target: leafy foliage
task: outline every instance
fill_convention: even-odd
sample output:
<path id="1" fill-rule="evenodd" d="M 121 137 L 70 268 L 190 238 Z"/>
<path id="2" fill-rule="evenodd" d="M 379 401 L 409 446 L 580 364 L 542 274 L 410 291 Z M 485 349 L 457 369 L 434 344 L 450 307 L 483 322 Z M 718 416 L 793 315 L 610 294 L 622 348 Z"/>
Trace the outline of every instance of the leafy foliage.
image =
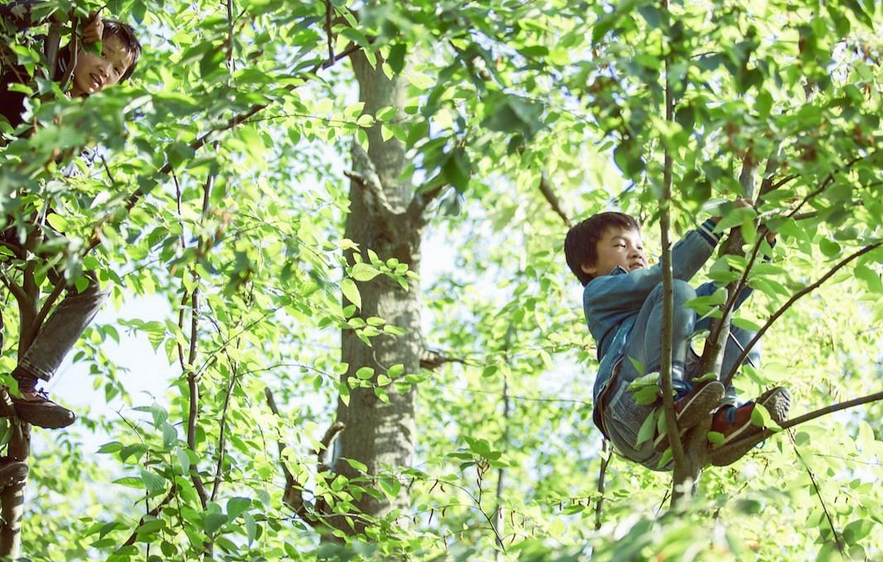
<path id="1" fill-rule="evenodd" d="M 667 15 L 656 2 L 514 2 L 295 3 L 266 0 L 185 3 L 116 0 L 106 6 L 116 17 L 134 22 L 146 49 L 133 82 L 84 100 L 69 100 L 39 72 L 42 52 L 22 36 L 9 37 L 4 53 L 33 73 L 35 134 L 13 139 L 0 152 L 0 200 L 12 226 L 27 231 L 38 215 L 57 233 L 45 241 L 36 278 L 49 293 L 48 264 L 61 269 L 73 284 L 91 270 L 113 287 L 119 322 L 88 329 L 76 353 L 108 400 L 123 398 L 127 406 L 118 419 L 85 419 L 76 431 L 47 436 L 46 450 L 33 455 L 22 548 L 31 560 L 144 559 L 284 560 L 397 558 L 567 560 L 876 560 L 882 551 L 880 404 L 813 421 L 777 436 L 736 466 L 707 471 L 688 512 L 660 517 L 669 480 L 615 457 L 608 468 L 600 513 L 598 475 L 607 456 L 590 418 L 595 352 L 581 316 L 579 288 L 560 259 L 565 227 L 538 186 L 546 179 L 573 218 L 617 205 L 644 219 L 650 247 L 660 194 L 664 149 L 675 155 L 675 223 L 682 233 L 714 202 L 739 196 L 741 168 L 753 165 L 765 199 L 756 212 L 727 209 L 723 226 L 741 228 L 747 244 L 755 242 L 758 217 L 779 235 L 772 263 L 755 265 L 747 279 L 755 294 L 735 322 L 758 327 L 795 294 L 856 250 L 879 240 L 882 219 L 879 8 L 871 2 L 673 2 Z M 337 331 L 352 329 L 367 346 L 379 334 L 401 333 L 384 318 L 360 319 L 361 287 L 381 275 L 405 286 L 417 273 L 388 255 L 348 266 L 341 223 L 349 208 L 342 170 L 352 137 L 364 145 L 370 126 L 404 142 L 423 193 L 443 185 L 430 240 L 439 251 L 423 284 L 426 346 L 457 360 L 413 374 L 396 365 L 341 380 Z M 735 381 L 744 399 L 783 383 L 796 395 L 795 413 L 880 390 L 881 250 L 865 254 L 788 310 L 764 337 L 765 364 L 740 374 Z M 336 398 L 347 402 L 351 388 L 373 386 L 380 400 L 390 386 L 417 389 L 419 438 L 416 464 L 349 481 L 313 461 Z M 290 445 L 281 456 L 291 472 L 307 480 L 314 502 L 324 501 L 353 522 L 352 502 L 361 494 L 390 498 L 410 493 L 410 509 L 369 524 L 364 535 L 330 543 L 285 507 L 277 439 Z M 154 401 L 127 393 L 124 373 L 101 350 L 124 329 L 143 337 L 174 366 L 168 393 Z M 410 85 L 403 113 L 393 107 L 365 114 L 342 53 L 358 47 L 389 75 L 402 74 Z M 123 302 L 140 295 L 162 295 L 173 312 L 161 322 L 126 317 Z M 14 299 L 5 296 L 2 372 L 14 368 L 18 327 Z M 723 283 L 741 276 L 748 262 L 731 257 L 710 265 L 708 276 Z M 677 102 L 674 122 L 664 121 L 663 81 L 671 82 Z M 4 253 L 4 269 L 14 282 L 28 259 Z M 91 432 L 111 436 L 95 455 L 81 443 Z M 278 417 L 265 406 L 264 388 L 272 388 L 283 408 Z M 99 146 L 92 168 L 82 164 L 80 150 Z M 337 459 L 362 472 L 358 459 Z M 675 62 L 666 77 L 666 48 Z M 333 10 L 329 42 L 326 7 Z M 70 165 L 82 175 L 61 174 Z"/>

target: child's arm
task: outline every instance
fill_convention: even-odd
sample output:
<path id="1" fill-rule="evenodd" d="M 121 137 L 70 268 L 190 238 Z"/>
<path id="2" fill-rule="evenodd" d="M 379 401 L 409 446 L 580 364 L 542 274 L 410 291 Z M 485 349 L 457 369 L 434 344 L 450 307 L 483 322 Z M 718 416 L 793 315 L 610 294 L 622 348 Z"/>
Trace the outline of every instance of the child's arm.
<path id="1" fill-rule="evenodd" d="M 585 304 L 588 309 L 602 314 L 620 311 L 628 311 L 638 309 L 652 290 L 662 282 L 662 273 L 661 264 L 657 264 L 650 268 L 636 270 L 626 274 L 598 276 L 585 287 Z M 672 248 L 672 262 L 673 278 L 689 281 L 701 268 L 712 254 L 722 235 L 714 232 L 716 220 L 708 219 L 697 228 L 691 231 Z"/>

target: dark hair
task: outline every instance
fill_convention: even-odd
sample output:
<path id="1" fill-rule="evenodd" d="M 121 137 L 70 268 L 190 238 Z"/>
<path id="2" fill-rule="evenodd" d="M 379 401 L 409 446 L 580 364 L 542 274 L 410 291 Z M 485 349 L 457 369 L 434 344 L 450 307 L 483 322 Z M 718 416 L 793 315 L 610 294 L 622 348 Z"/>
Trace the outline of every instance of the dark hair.
<path id="1" fill-rule="evenodd" d="M 594 265 L 598 258 L 596 245 L 610 227 L 617 227 L 630 230 L 640 231 L 640 226 L 634 217 L 620 212 L 603 212 L 594 215 L 572 227 L 568 232 L 565 239 L 564 248 L 568 265 L 583 286 L 587 285 L 594 277 L 581 270 L 582 265 Z"/>
<path id="2" fill-rule="evenodd" d="M 142 49 L 140 42 L 138 40 L 132 27 L 127 24 L 114 19 L 103 19 L 103 30 L 102 39 L 112 36 L 118 37 L 124 47 L 132 56 L 132 62 L 121 77 L 119 83 L 126 81 L 133 73 L 137 65 Z"/>
<path id="3" fill-rule="evenodd" d="M 127 24 L 114 19 L 103 19 L 103 28 L 102 41 L 111 36 L 115 36 L 119 38 L 123 46 L 132 56 L 132 63 L 122 75 L 118 83 L 122 83 L 131 77 L 137 65 L 141 52 L 142 48 L 131 26 Z M 64 76 L 66 69 L 73 58 L 71 52 L 71 44 L 69 43 L 58 51 L 58 61 L 53 78 L 56 81 L 60 81 Z"/>

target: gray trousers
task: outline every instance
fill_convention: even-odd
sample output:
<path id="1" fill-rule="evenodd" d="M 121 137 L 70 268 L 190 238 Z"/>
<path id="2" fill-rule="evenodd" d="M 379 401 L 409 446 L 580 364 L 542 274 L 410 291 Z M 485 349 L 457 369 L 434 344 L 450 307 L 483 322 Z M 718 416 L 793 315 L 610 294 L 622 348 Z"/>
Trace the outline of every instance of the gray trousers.
<path id="1" fill-rule="evenodd" d="M 29 348 L 19 362 L 20 366 L 39 378 L 49 381 L 82 334 L 109 296 L 110 291 L 101 289 L 93 274 L 86 274 L 90 281 L 88 287 L 80 293 L 75 287 L 68 287 L 64 298 L 45 322 Z"/>
<path id="2" fill-rule="evenodd" d="M 653 470 L 666 470 L 670 467 L 657 467 L 662 454 L 655 451 L 652 439 L 636 446 L 638 433 L 644 421 L 660 403 L 643 406 L 635 404 L 632 393 L 627 389 L 631 382 L 647 373 L 659 372 L 661 361 L 661 337 L 663 306 L 663 293 L 661 283 L 648 296 L 640 309 L 629 339 L 626 358 L 621 363 L 618 374 L 608 391 L 602 407 L 602 420 L 611 440 L 618 451 L 624 456 Z M 697 330 L 697 313 L 684 305 L 697 296 L 695 289 L 685 281 L 673 280 L 673 334 L 672 381 L 675 389 L 685 388 L 692 379 L 702 376 L 698 369 L 699 359 L 690 346 L 689 340 Z M 730 371 L 744 347 L 753 337 L 754 333 L 732 326 L 724 353 L 722 371 L 724 375 Z M 759 346 L 755 346 L 744 363 L 759 367 L 760 353 Z M 730 385 L 722 403 L 736 404 L 735 389 Z M 644 372 L 639 371 L 627 357 L 633 358 L 644 367 Z"/>

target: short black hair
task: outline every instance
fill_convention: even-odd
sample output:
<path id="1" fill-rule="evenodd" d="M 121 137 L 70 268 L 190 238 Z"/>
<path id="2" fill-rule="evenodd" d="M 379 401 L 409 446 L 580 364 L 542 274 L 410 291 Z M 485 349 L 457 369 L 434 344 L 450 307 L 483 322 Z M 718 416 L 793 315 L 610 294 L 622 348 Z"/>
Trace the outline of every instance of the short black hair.
<path id="1" fill-rule="evenodd" d="M 594 215 L 572 227 L 568 232 L 565 239 L 564 247 L 567 263 L 571 270 L 583 286 L 587 285 L 594 277 L 581 270 L 582 265 L 594 265 L 598 259 L 597 244 L 609 228 L 616 227 L 640 232 L 640 226 L 634 217 L 620 212 L 603 212 Z"/>
<path id="2" fill-rule="evenodd" d="M 102 40 L 112 36 L 118 37 L 124 47 L 132 56 L 132 62 L 120 78 L 119 83 L 126 81 L 134 72 L 138 62 L 141 53 L 142 47 L 135 34 L 134 30 L 130 25 L 115 19 L 102 19 L 103 25 Z"/>

